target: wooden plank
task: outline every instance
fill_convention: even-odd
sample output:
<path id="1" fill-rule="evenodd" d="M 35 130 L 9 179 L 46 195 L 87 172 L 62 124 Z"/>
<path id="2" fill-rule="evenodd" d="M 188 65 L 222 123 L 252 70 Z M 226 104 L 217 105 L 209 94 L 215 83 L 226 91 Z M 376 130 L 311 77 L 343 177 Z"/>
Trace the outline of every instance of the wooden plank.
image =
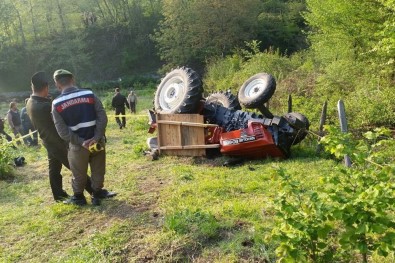
<path id="1" fill-rule="evenodd" d="M 165 124 L 176 125 L 185 126 L 202 127 L 218 127 L 218 125 L 214 124 L 212 124 L 197 123 L 189 122 L 175 121 L 159 120 L 161 121 L 157 121 L 157 123 Z"/>
<path id="2" fill-rule="evenodd" d="M 204 149 L 215 148 L 219 148 L 220 146 L 220 144 L 208 144 L 206 145 L 196 145 L 178 146 L 162 146 L 161 145 L 160 150 L 175 150 L 186 149 L 184 150 L 193 149 Z"/>
<path id="3" fill-rule="evenodd" d="M 161 154 L 185 156 L 206 156 L 205 148 L 199 148 L 201 147 L 194 148 L 193 145 L 205 145 L 203 116 L 198 114 L 157 114 L 158 134 L 159 139 L 158 144 Z M 182 123 L 186 123 L 186 125 L 181 125 Z M 192 145 L 192 149 L 188 147 Z M 183 147 L 187 145 L 187 148 Z"/>
<path id="4" fill-rule="evenodd" d="M 219 148 L 220 146 L 220 144 L 209 144 L 205 145 L 193 145 L 183 146 L 183 149 L 204 149 Z"/>
<path id="5" fill-rule="evenodd" d="M 179 131 L 178 127 L 168 124 L 158 124 L 158 130 L 160 134 L 160 145 L 181 146 L 182 146 L 181 141 L 181 131 Z M 157 119 L 158 121 L 162 118 L 167 118 L 171 115 L 162 114 L 161 115 L 157 115 Z"/>

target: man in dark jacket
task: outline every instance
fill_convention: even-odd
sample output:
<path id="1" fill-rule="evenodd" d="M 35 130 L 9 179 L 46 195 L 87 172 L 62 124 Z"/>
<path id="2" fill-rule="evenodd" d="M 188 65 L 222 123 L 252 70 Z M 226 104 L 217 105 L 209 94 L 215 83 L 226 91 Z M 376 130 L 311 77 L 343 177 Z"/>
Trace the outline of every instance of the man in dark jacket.
<path id="1" fill-rule="evenodd" d="M 117 115 L 125 115 L 125 105 L 129 110 L 129 105 L 127 100 L 125 96 L 120 93 L 120 89 L 118 88 L 115 89 L 115 94 L 112 99 L 112 107 L 115 108 L 115 113 L 116 117 L 115 118 L 120 128 L 120 129 L 125 128 L 126 123 L 126 119 L 125 116 L 122 117 L 122 123 L 119 117 Z"/>
<path id="2" fill-rule="evenodd" d="M 63 189 L 61 170 L 63 165 L 69 169 L 71 168 L 67 157 L 68 151 L 68 144 L 63 140 L 59 136 L 56 129 L 51 115 L 52 101 L 48 98 L 49 94 L 49 87 L 47 78 L 45 72 L 37 72 L 32 76 L 31 85 L 33 93 L 28 101 L 26 106 L 28 114 L 34 127 L 37 129 L 45 147 L 47 149 L 49 169 L 49 179 L 54 199 L 58 201 L 68 198 L 69 196 Z M 93 193 L 90 176 L 88 176 L 86 187 L 87 192 L 91 194 Z M 103 191 L 103 197 L 108 197 L 115 196 L 113 192 Z"/>

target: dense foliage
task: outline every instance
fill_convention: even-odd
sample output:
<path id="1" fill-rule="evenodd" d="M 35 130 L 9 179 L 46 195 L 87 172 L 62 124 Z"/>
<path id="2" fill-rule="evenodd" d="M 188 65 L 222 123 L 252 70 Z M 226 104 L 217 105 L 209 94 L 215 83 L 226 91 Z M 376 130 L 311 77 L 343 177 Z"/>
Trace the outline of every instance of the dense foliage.
<path id="1" fill-rule="evenodd" d="M 255 41 L 250 42 L 240 50 L 224 59 L 212 59 L 208 65 L 205 80 L 208 89 L 233 89 L 236 93 L 242 83 L 252 74 L 264 71 L 273 74 L 277 79 L 277 92 L 271 103 L 272 110 L 282 113 L 286 110 L 286 100 L 291 93 L 294 98 L 294 108 L 298 111 L 305 113 L 317 126 L 321 106 L 325 101 L 329 102 L 329 122 L 334 123 L 333 117 L 337 116 L 335 104 L 340 99 L 345 100 L 350 126 L 355 129 L 364 128 L 368 126 L 382 126 L 393 127 L 395 123 L 395 107 L 392 102 L 395 98 L 393 91 L 395 81 L 394 60 L 394 46 L 395 36 L 389 28 L 394 25 L 394 6 L 393 1 L 380 1 L 372 0 L 360 1 L 347 1 L 341 0 L 325 1 L 307 0 L 307 10 L 302 13 L 309 28 L 308 39 L 311 46 L 307 49 L 285 57 L 281 51 L 270 49 L 262 52 L 259 47 L 263 44 Z"/>
<path id="2" fill-rule="evenodd" d="M 118 1 L 96 0 L 73 1 L 55 0 L 47 1 L 37 0 L 15 1 L 5 0 L 0 3 L 0 81 L 1 90 L 14 90 L 18 88 L 26 88 L 30 75 L 38 70 L 45 70 L 51 72 L 57 68 L 68 68 L 82 79 L 92 81 L 117 79 L 122 76 L 133 73 L 149 72 L 157 66 L 158 62 L 153 44 L 149 37 L 160 18 L 160 1 Z"/>
<path id="3" fill-rule="evenodd" d="M 341 160 L 347 153 L 354 161 L 351 168 L 336 169 L 330 174 L 326 175 L 315 189 L 308 189 L 288 175 L 284 170 L 280 169 L 278 173 L 279 177 L 282 182 L 283 190 L 276 199 L 276 226 L 273 230 L 271 237 L 279 242 L 277 252 L 280 259 L 287 262 L 345 262 L 358 261 L 367 262 L 373 253 L 386 256 L 395 248 L 394 195 L 395 186 L 393 178 L 395 169 L 393 153 L 394 141 L 387 130 L 380 129 L 364 134 L 364 139 L 357 141 L 352 140 L 349 134 L 342 134 L 332 127 L 328 127 L 328 135 L 321 140 L 326 150 Z"/>
<path id="4" fill-rule="evenodd" d="M 121 1 L 117 0 L 49 0 L 28 0 L 18 1 L 6 0 L 0 2 L 0 87 L 2 91 L 26 88 L 30 75 L 38 70 L 52 71 L 57 68 L 68 68 L 84 81 L 94 81 L 113 80 L 130 75 L 155 72 L 165 63 L 164 69 L 187 64 L 201 70 L 211 56 L 224 56 L 232 53 L 235 48 L 242 46 L 244 41 L 261 40 L 263 49 L 274 45 L 285 52 L 294 52 L 305 46 L 306 42 L 301 30 L 305 27 L 300 11 L 305 10 L 305 1 L 289 0 L 272 0 L 268 1 L 252 0 L 245 1 L 231 0 L 222 1 L 136 0 Z"/>

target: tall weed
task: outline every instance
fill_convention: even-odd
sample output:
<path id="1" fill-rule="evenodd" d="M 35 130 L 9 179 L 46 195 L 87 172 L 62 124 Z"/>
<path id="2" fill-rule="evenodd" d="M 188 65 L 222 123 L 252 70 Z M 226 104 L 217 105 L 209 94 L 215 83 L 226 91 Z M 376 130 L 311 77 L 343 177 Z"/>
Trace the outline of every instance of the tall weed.
<path id="1" fill-rule="evenodd" d="M 13 153 L 12 145 L 7 143 L 5 139 L 1 138 L 0 139 L 0 179 L 4 179 L 8 176 L 9 176 L 12 170 L 12 166 L 13 158 L 14 154 Z"/>

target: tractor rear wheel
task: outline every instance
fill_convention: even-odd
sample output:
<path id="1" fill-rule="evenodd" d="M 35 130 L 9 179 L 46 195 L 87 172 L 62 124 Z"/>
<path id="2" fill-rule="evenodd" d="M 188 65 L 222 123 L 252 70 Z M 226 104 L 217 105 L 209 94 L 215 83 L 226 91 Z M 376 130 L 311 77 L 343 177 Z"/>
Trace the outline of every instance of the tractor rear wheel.
<path id="1" fill-rule="evenodd" d="M 224 93 L 222 92 L 217 92 L 209 95 L 206 99 L 205 104 L 216 104 L 222 106 L 231 110 L 241 110 L 241 107 L 237 97 L 230 92 L 229 91 Z"/>
<path id="2" fill-rule="evenodd" d="M 184 113 L 198 113 L 199 101 L 201 100 L 203 91 L 201 79 L 196 72 L 189 68 L 181 67 L 170 72 L 164 77 L 158 87 L 155 95 L 154 106 L 156 111 L 163 114 Z"/>

